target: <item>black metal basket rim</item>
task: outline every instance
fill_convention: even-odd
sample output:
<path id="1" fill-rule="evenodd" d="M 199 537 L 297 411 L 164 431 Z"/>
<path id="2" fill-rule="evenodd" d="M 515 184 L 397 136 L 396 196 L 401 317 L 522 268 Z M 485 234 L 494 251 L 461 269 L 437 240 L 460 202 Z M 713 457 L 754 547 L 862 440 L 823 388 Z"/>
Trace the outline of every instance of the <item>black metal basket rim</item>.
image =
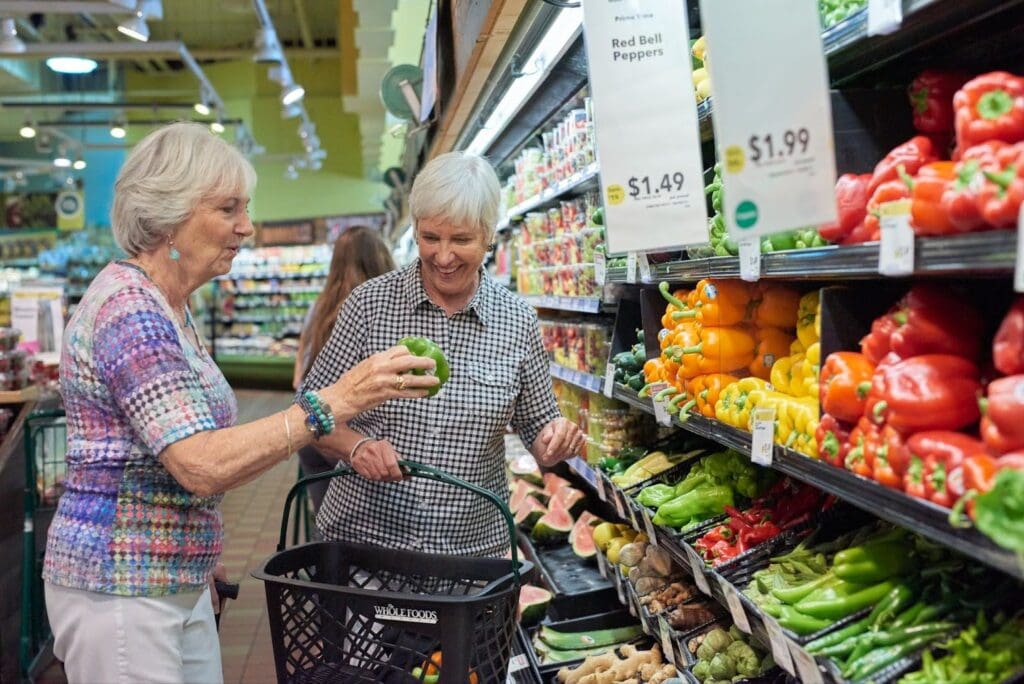
<path id="1" fill-rule="evenodd" d="M 280 556 L 294 554 L 313 546 L 328 544 L 346 543 L 317 541 L 287 548 L 271 555 L 250 572 L 251 576 L 262 581 L 299 589 L 316 589 L 328 592 L 341 593 L 380 600 L 433 602 L 432 603 L 460 605 L 492 601 L 496 594 L 509 588 L 520 589 L 512 572 L 511 559 L 491 559 L 493 560 L 509 560 L 509 573 L 489 582 L 478 593 L 457 596 L 414 594 L 323 583 L 310 580 L 298 580 L 268 573 L 266 569 L 269 564 Z M 533 570 L 533 563 L 525 559 L 519 560 L 520 576 L 528 576 Z M 363 548 L 382 548 L 369 545 L 347 544 Z M 425 559 L 433 555 L 422 553 Z"/>

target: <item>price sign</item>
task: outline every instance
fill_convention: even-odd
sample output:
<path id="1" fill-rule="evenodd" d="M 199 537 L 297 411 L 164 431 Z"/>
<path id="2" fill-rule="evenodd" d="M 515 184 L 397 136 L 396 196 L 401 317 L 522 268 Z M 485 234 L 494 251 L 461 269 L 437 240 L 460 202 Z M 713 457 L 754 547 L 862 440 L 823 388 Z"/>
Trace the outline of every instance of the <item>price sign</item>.
<path id="1" fill-rule="evenodd" d="M 628 515 L 631 525 L 634 529 L 639 531 L 642 527 L 641 522 L 637 519 L 637 515 L 633 507 L 629 506 L 628 509 Z"/>
<path id="2" fill-rule="evenodd" d="M 584 31 L 594 111 L 595 135 L 605 213 L 608 251 L 612 253 L 628 250 L 654 251 L 707 241 L 707 217 L 703 189 L 701 146 L 692 73 L 687 17 L 677 0 L 645 0 L 641 3 L 584 2 Z"/>
<path id="3" fill-rule="evenodd" d="M 700 591 L 708 595 L 712 595 L 712 591 L 705 572 L 706 566 L 704 560 L 689 547 L 685 546 L 685 552 L 690 562 L 691 569 L 695 583 Z"/>
<path id="4" fill-rule="evenodd" d="M 635 284 L 637 281 L 637 269 L 638 259 L 636 251 L 627 253 L 626 270 L 626 282 L 630 284 Z"/>
<path id="5" fill-rule="evenodd" d="M 773 456 L 776 408 L 771 407 L 754 408 L 753 415 L 751 458 L 753 463 L 765 466 L 772 466 Z"/>
<path id="6" fill-rule="evenodd" d="M 882 35 L 895 32 L 901 25 L 903 18 L 902 0 L 868 0 L 867 11 L 867 32 L 869 36 Z"/>
<path id="7" fill-rule="evenodd" d="M 607 258 L 603 250 L 596 250 L 594 254 L 594 267 L 595 283 L 598 288 L 602 288 L 606 282 L 607 262 Z"/>
<path id="8" fill-rule="evenodd" d="M 623 605 L 627 605 L 627 598 L 625 595 L 621 579 L 619 568 L 609 562 L 608 572 L 612 574 L 616 588 L 619 602 Z"/>
<path id="9" fill-rule="evenodd" d="M 523 654 L 517 654 L 510 659 L 508 670 L 509 674 L 517 672 L 528 667 L 529 663 L 525 655 Z"/>
<path id="10" fill-rule="evenodd" d="M 722 578 L 719 582 L 720 588 L 725 598 L 733 620 L 738 629 L 748 634 L 752 632 L 746 613 L 736 588 L 729 582 Z"/>
<path id="11" fill-rule="evenodd" d="M 606 491 L 605 487 L 604 478 L 602 474 L 598 472 L 595 478 L 595 484 L 597 491 L 598 496 L 601 501 L 606 501 L 607 499 Z"/>
<path id="12" fill-rule="evenodd" d="M 661 646 L 665 660 L 674 667 L 676 666 L 675 655 L 675 650 L 673 646 L 673 631 L 670 625 L 664 616 L 658 616 L 658 621 L 661 644 Z"/>
<path id="13" fill-rule="evenodd" d="M 760 240 L 755 236 L 745 237 L 738 242 L 739 252 L 740 272 L 740 276 L 742 280 L 750 282 L 755 282 L 760 279 L 761 271 L 761 257 Z"/>
<path id="14" fill-rule="evenodd" d="M 615 375 L 616 368 L 614 363 L 608 362 L 606 365 L 606 370 L 604 378 L 603 391 L 605 397 L 612 398 L 614 393 Z"/>
<path id="15" fill-rule="evenodd" d="M 647 255 L 646 253 L 640 252 L 637 256 L 637 262 L 641 281 L 645 283 L 650 282 L 651 278 L 651 270 Z"/>
<path id="16" fill-rule="evenodd" d="M 1014 287 L 1015 291 L 1024 293 L 1024 205 L 1022 203 L 1018 219 L 1017 244 L 1017 253 L 1015 267 Z"/>
<path id="17" fill-rule="evenodd" d="M 789 643 L 778 623 L 771 617 L 765 616 L 764 622 L 769 638 L 773 657 L 777 664 L 788 673 L 795 676 L 797 674 L 790 654 Z"/>
<path id="18" fill-rule="evenodd" d="M 643 524 L 644 530 L 649 539 L 649 543 L 654 546 L 657 546 L 657 534 L 656 529 L 651 519 L 647 508 L 642 506 L 640 512 Z"/>
<path id="19" fill-rule="evenodd" d="M 900 200 L 882 204 L 880 208 L 880 226 L 879 273 L 888 276 L 903 276 L 912 274 L 914 270 L 914 234 L 910 225 L 911 211 L 911 200 Z"/>
<path id="20" fill-rule="evenodd" d="M 602 552 L 597 554 L 599 572 L 602 578 L 608 579 L 608 563 Z"/>
<path id="21" fill-rule="evenodd" d="M 802 684 L 825 684 L 821 671 L 818 666 L 813 657 L 802 648 L 795 644 L 791 643 L 790 654 Z"/>
<path id="22" fill-rule="evenodd" d="M 668 412 L 667 407 L 668 402 L 663 399 L 660 400 L 656 398 L 659 393 L 668 387 L 668 383 L 663 382 L 651 384 L 649 389 L 652 399 L 656 422 L 660 425 L 665 426 L 671 426 L 671 416 Z"/>
<path id="23" fill-rule="evenodd" d="M 724 203 L 723 211 L 729 235 L 738 240 L 836 220 L 835 187 L 836 176 L 830 99 L 817 5 L 806 0 L 777 0 L 752 3 L 748 0 L 717 0 L 701 3 L 702 24 L 709 54 L 714 56 L 707 66 L 715 89 L 713 115 L 718 151 L 723 167 Z"/>
<path id="24" fill-rule="evenodd" d="M 623 495 L 617 490 L 613 490 L 612 496 L 617 515 L 621 520 L 629 520 L 631 511 L 627 512 L 628 507 L 625 506 L 623 500 Z"/>

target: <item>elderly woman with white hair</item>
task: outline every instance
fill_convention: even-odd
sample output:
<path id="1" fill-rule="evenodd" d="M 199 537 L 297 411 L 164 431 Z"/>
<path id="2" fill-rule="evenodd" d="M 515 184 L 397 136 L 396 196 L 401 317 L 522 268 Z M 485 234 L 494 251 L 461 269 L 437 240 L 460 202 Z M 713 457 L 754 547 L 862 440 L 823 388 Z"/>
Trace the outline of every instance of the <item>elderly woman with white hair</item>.
<path id="1" fill-rule="evenodd" d="M 176 123 L 155 131 L 134 147 L 116 181 L 112 218 L 114 236 L 129 258 L 108 264 L 92 283 L 66 328 L 60 369 L 68 436 L 66 488 L 49 531 L 43 574 L 48 615 L 55 639 L 54 649 L 71 683 L 154 682 L 222 683 L 223 679 L 209 579 L 218 567 L 223 535 L 218 505 L 224 492 L 248 482 L 360 412 L 389 400 L 425 397 L 437 378 L 412 375 L 398 388 L 392 380 L 398 374 L 434 368 L 433 362 L 413 356 L 404 347 L 384 348 L 315 391 L 304 392 L 289 409 L 244 425 L 236 425 L 237 405 L 231 389 L 206 349 L 187 306 L 189 295 L 203 283 L 228 272 L 242 242 L 254 232 L 246 209 L 256 176 L 249 162 L 235 149 L 197 124 Z"/>
<path id="2" fill-rule="evenodd" d="M 504 435 L 511 424 L 540 464 L 550 466 L 582 450 L 585 437 L 576 425 L 559 415 L 535 311 L 520 298 L 489 278 L 482 267 L 498 219 L 500 186 L 492 166 L 480 157 L 454 152 L 435 157 L 416 177 L 409 200 L 420 258 L 408 267 L 370 280 L 350 293 L 329 339 L 316 360 L 301 389 L 324 387 L 361 360 L 410 335 L 428 337 L 443 350 L 450 364 L 450 379 L 438 394 L 425 402 L 395 401 L 361 414 L 317 444 L 319 450 L 349 463 L 365 479 L 341 478 L 333 480 L 317 517 L 317 526 L 326 539 L 364 542 L 387 547 L 452 555 L 499 556 L 508 550 L 509 538 L 497 510 L 469 492 L 427 480 L 413 478 L 400 483 L 380 482 L 403 479 L 397 462 L 401 457 L 435 466 L 457 477 L 507 497 Z"/>

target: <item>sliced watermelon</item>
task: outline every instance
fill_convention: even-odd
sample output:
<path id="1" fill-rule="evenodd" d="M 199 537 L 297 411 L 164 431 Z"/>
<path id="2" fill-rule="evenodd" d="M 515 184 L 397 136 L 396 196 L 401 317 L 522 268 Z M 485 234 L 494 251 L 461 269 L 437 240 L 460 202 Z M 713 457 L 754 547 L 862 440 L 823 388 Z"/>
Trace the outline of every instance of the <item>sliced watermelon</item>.
<path id="1" fill-rule="evenodd" d="M 516 512 L 523 501 L 528 495 L 533 494 L 540 499 L 547 500 L 546 496 L 540 488 L 523 480 L 516 480 L 511 493 L 508 504 L 510 511 Z"/>
<path id="2" fill-rule="evenodd" d="M 543 474 L 543 491 L 550 496 L 556 494 L 561 488 L 570 486 L 570 482 L 551 472 L 548 472 Z"/>
<path id="3" fill-rule="evenodd" d="M 528 627 L 542 621 L 553 594 L 542 588 L 530 584 L 526 584 L 521 587 L 519 598 L 519 606 L 521 626 Z"/>
<path id="4" fill-rule="evenodd" d="M 510 462 L 509 467 L 511 474 L 517 479 L 523 479 L 535 485 L 541 485 L 543 481 L 541 472 L 536 461 L 533 456 L 527 453 L 515 458 Z"/>
<path id="5" fill-rule="evenodd" d="M 514 517 L 516 524 L 528 530 L 532 530 L 539 518 L 549 510 L 532 496 L 528 495 L 514 512 Z"/>
<path id="6" fill-rule="evenodd" d="M 566 486 L 559 489 L 553 496 L 574 516 L 581 512 L 585 503 L 586 496 L 583 492 L 570 486 Z"/>
<path id="7" fill-rule="evenodd" d="M 576 523 L 570 533 L 570 542 L 574 553 L 581 559 L 591 559 L 596 557 L 596 547 L 593 534 L 594 527 L 589 522 L 585 522 L 586 511 Z"/>
<path id="8" fill-rule="evenodd" d="M 591 529 L 596 525 L 603 521 L 589 511 L 583 511 L 577 519 L 569 536 L 568 540 L 571 545 L 574 541 L 576 536 L 583 527 L 593 530 Z"/>
<path id="9" fill-rule="evenodd" d="M 574 523 L 573 517 L 557 498 L 552 498 L 549 502 L 548 511 L 538 519 L 532 530 L 531 535 L 534 541 L 540 544 L 554 544 L 565 540 L 572 528 Z"/>

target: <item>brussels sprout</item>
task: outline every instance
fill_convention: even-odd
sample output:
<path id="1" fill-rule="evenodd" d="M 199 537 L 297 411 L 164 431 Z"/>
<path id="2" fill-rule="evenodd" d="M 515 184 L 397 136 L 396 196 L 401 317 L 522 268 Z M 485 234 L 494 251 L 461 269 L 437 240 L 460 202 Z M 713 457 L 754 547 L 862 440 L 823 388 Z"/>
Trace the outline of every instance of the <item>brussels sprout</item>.
<path id="1" fill-rule="evenodd" d="M 710 660 L 699 660 L 692 669 L 692 673 L 696 678 L 702 682 L 709 678 L 709 674 Z"/>
<path id="2" fill-rule="evenodd" d="M 709 672 L 711 676 L 717 679 L 730 679 L 737 674 L 736 664 L 733 659 L 724 653 L 717 653 L 711 661 L 709 668 Z"/>

